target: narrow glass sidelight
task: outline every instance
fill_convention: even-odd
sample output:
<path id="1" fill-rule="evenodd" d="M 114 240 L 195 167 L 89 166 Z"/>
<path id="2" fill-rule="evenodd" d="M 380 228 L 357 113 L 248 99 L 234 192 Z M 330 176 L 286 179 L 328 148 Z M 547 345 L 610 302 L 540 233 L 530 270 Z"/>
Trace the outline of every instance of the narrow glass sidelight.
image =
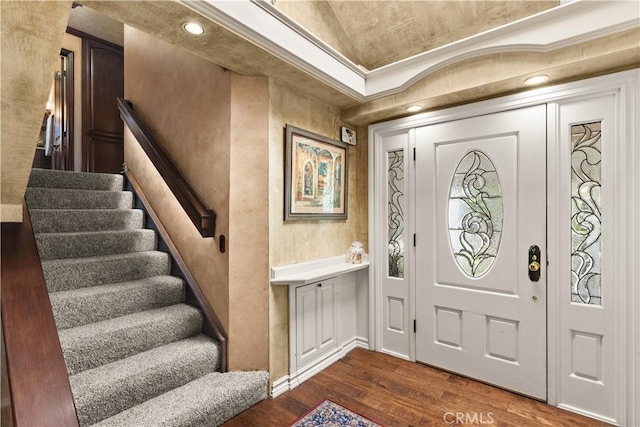
<path id="1" fill-rule="evenodd" d="M 571 225 L 571 269 L 571 301 L 577 303 L 601 305 L 602 301 L 601 280 L 601 252 L 602 248 L 601 233 L 602 218 L 601 171 L 601 122 L 590 123 L 571 126 L 571 196 L 572 200 Z"/>
<path id="2" fill-rule="evenodd" d="M 454 173 L 450 187 L 448 206 L 448 219 L 449 237 L 454 257 L 458 265 L 465 275 L 471 278 L 479 278 L 488 272 L 494 263 L 499 249 L 501 239 L 503 220 L 503 200 L 502 191 L 497 171 L 489 157 L 481 151 L 471 151 L 460 160 Z"/>
<path id="3" fill-rule="evenodd" d="M 388 242 L 388 275 L 391 277 L 404 278 L 404 228 L 405 224 L 404 211 L 404 150 L 388 151 Z"/>

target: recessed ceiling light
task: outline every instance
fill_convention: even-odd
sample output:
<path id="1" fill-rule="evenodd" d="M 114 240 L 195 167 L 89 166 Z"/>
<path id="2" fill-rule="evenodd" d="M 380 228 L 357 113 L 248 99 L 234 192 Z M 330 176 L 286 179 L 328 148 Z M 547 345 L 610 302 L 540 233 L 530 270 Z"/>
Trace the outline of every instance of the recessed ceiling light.
<path id="1" fill-rule="evenodd" d="M 200 35 L 204 34 L 204 28 L 200 25 L 194 22 L 186 22 L 182 24 L 182 28 L 187 32 L 194 35 Z"/>
<path id="2" fill-rule="evenodd" d="M 406 108 L 406 111 L 411 112 L 415 112 L 420 111 L 423 107 L 420 105 L 413 105 Z"/>
<path id="3" fill-rule="evenodd" d="M 538 85 L 546 82 L 550 78 L 546 75 L 539 75 L 528 78 L 524 82 L 524 84 L 529 86 Z"/>

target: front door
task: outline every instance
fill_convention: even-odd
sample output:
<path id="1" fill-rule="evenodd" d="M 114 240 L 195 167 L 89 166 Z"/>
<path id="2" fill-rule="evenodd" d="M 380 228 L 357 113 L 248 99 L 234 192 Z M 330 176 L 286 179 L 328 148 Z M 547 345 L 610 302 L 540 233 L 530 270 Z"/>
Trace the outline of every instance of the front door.
<path id="1" fill-rule="evenodd" d="M 546 107 L 543 105 L 428 126 L 416 129 L 416 226 L 415 276 L 416 284 L 416 360 L 540 399 L 546 400 L 546 237 Z"/>

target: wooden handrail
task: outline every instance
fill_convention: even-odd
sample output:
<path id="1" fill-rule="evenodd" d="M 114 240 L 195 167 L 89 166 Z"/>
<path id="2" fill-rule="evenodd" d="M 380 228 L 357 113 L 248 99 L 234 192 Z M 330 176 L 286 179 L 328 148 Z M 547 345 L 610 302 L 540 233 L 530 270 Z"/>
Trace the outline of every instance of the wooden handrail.
<path id="1" fill-rule="evenodd" d="M 15 426 L 79 426 L 66 367 L 61 348 L 43 272 L 28 211 L 25 203 L 22 223 L 1 223 L 1 250 L 2 323 L 7 361 L 7 367 L 14 423 Z"/>
<path id="2" fill-rule="evenodd" d="M 194 278 L 158 217 L 131 171 L 125 169 L 124 174 L 126 181 L 126 188 L 136 194 L 135 200 L 136 208 L 145 210 L 145 227 L 156 230 L 158 234 L 158 250 L 168 253 L 173 258 L 171 275 L 183 278 L 187 285 L 187 303 L 199 307 L 203 313 L 204 317 L 203 333 L 217 340 L 220 344 L 220 370 L 225 373 L 228 368 L 227 359 L 227 336 L 221 323 L 204 296 Z"/>
<path id="3" fill-rule="evenodd" d="M 203 237 L 213 237 L 215 232 L 215 213 L 207 207 L 180 172 L 164 149 L 160 145 L 142 119 L 134 109 L 131 102 L 118 98 L 118 106 L 121 118 L 137 140 L 193 223 Z"/>

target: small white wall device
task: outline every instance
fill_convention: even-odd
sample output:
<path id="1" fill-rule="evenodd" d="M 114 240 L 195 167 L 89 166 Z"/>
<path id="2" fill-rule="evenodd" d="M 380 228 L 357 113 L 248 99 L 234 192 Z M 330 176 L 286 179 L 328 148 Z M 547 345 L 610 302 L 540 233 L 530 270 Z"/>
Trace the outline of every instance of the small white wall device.
<path id="1" fill-rule="evenodd" d="M 348 144 L 352 145 L 356 145 L 356 131 L 352 129 L 342 126 L 341 129 L 341 141 Z"/>

